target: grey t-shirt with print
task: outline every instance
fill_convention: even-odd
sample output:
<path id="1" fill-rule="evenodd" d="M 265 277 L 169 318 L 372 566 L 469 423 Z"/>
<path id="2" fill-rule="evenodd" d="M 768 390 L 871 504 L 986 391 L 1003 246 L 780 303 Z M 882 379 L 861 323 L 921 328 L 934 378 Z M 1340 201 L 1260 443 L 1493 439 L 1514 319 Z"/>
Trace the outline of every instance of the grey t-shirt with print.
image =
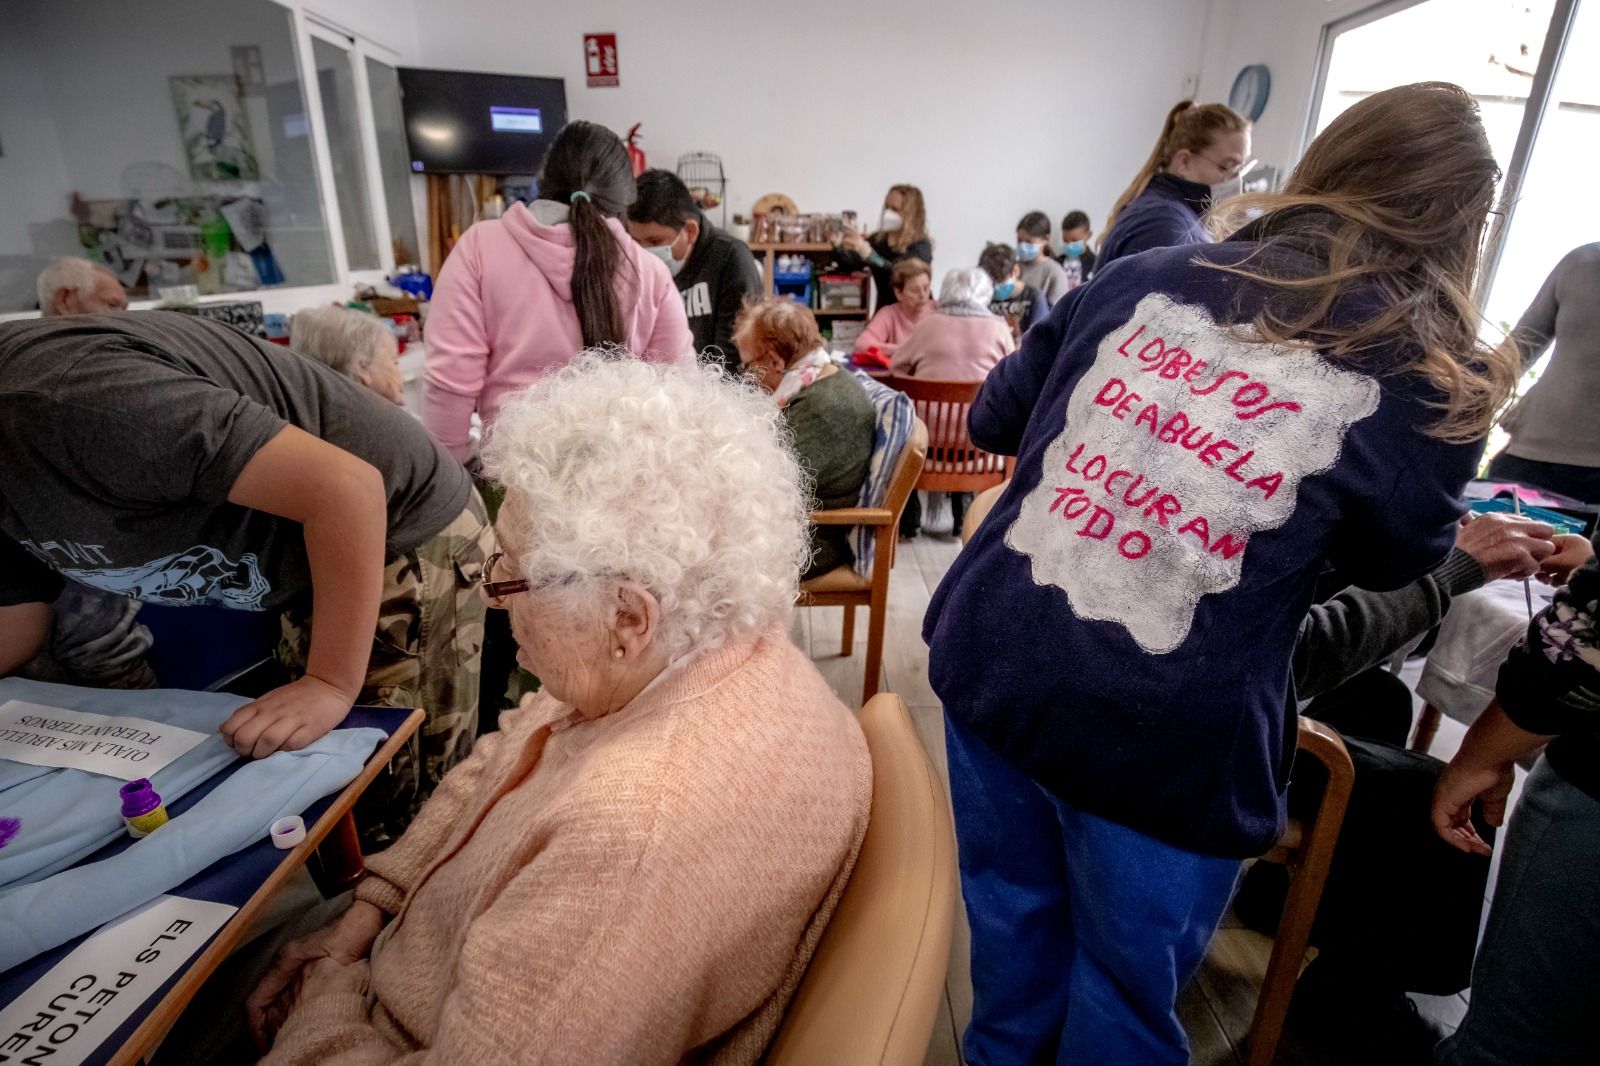
<path id="1" fill-rule="evenodd" d="M 383 474 L 388 504 L 387 550 L 392 558 L 442 530 L 466 505 L 471 486 L 466 474 L 407 413 L 311 360 L 207 320 L 171 312 L 143 311 L 22 321 L 0 325 L 0 605 L 53 600 L 63 578 L 141 600 L 169 604 L 209 603 L 246 610 L 275 610 L 311 586 L 302 528 L 297 522 L 226 502 L 234 481 L 257 450 L 291 424 L 365 460 Z"/>

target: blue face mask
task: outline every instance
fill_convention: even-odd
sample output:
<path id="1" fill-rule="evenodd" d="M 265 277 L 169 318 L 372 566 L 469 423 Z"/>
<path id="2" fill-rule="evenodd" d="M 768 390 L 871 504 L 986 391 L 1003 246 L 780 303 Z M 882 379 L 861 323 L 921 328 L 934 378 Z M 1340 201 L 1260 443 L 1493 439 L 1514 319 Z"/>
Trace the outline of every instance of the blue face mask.
<path id="1" fill-rule="evenodd" d="M 993 297 L 997 300 L 1007 300 L 1013 296 L 1017 287 L 1017 283 L 1014 278 L 994 287 Z"/>
<path id="2" fill-rule="evenodd" d="M 1058 245 L 1058 252 L 1065 257 L 1074 258 L 1080 258 L 1083 254 L 1087 244 L 1081 240 L 1076 241 L 1064 242 Z"/>
<path id="3" fill-rule="evenodd" d="M 672 276 L 676 277 L 684 267 L 686 260 L 675 258 L 672 254 L 672 245 L 646 247 L 644 250 L 658 257 L 667 265 Z"/>
<path id="4" fill-rule="evenodd" d="M 1042 244 L 1034 242 L 1019 242 L 1016 247 L 1017 257 L 1020 261 L 1031 262 L 1038 257 L 1042 249 Z"/>

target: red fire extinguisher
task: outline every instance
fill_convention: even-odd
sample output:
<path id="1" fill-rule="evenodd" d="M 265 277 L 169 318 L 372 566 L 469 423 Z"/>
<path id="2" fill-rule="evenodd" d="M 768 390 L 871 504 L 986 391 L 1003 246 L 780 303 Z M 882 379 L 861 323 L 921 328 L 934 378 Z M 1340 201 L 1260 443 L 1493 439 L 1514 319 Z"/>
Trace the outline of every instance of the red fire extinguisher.
<path id="1" fill-rule="evenodd" d="M 636 143 L 642 123 L 636 123 L 629 130 L 625 139 L 625 143 L 635 177 L 642 175 L 647 168 L 645 152 Z"/>

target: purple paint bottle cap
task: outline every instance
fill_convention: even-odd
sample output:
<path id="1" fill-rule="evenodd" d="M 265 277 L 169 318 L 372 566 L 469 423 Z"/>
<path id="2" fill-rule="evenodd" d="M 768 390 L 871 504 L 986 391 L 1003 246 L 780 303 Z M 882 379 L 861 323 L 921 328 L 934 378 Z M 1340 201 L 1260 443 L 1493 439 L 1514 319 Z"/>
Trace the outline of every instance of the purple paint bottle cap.
<path id="1" fill-rule="evenodd" d="M 147 814 L 161 806 L 162 799 L 153 788 L 149 779 L 138 779 L 125 783 L 119 790 L 121 801 L 121 815 L 125 818 L 132 818 Z"/>
<path id="2" fill-rule="evenodd" d="M 271 823 L 270 836 L 275 848 L 287 850 L 299 845 L 306 837 L 306 828 L 301 816 L 288 816 Z"/>

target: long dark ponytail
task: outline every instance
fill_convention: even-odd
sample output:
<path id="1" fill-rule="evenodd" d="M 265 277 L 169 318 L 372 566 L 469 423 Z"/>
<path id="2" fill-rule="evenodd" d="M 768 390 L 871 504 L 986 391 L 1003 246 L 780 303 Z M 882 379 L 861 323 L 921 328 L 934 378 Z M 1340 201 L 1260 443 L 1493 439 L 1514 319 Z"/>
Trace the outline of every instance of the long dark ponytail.
<path id="1" fill-rule="evenodd" d="M 571 288 L 584 346 L 627 345 L 626 327 L 616 289 L 616 277 L 625 258 L 616 236 L 607 225 L 607 219 L 620 217 L 637 196 L 629 155 L 617 135 L 602 125 L 576 120 L 564 128 L 547 151 L 539 181 L 539 198 L 569 204 L 575 259 Z"/>

